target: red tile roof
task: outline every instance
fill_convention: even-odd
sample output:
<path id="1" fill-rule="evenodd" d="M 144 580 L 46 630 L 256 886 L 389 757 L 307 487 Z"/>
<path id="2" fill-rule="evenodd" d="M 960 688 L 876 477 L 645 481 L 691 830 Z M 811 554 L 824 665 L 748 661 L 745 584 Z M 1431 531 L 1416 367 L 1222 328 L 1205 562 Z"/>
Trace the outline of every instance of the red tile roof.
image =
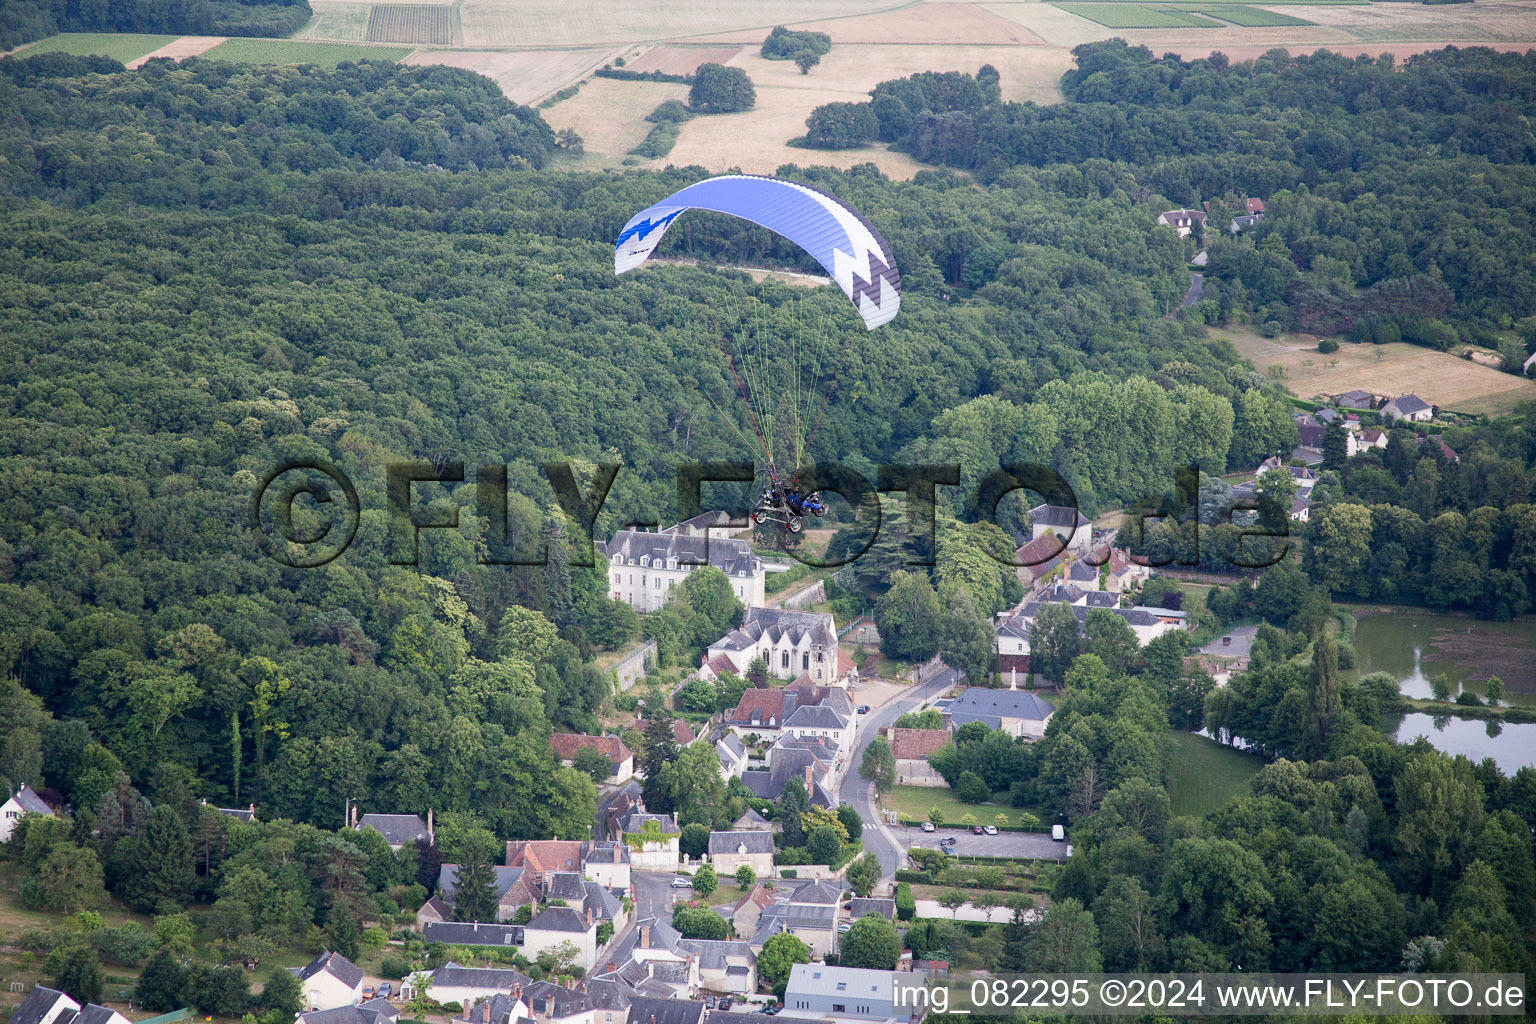
<path id="1" fill-rule="evenodd" d="M 507 844 L 506 865 L 510 867 L 526 867 L 542 873 L 548 871 L 582 871 L 581 841 L 546 840 L 542 841 L 512 841 Z"/>
<path id="2" fill-rule="evenodd" d="M 680 745 L 686 745 L 694 741 L 696 734 L 688 722 L 678 719 L 672 719 L 672 731 L 675 741 Z M 634 724 L 634 728 L 644 731 L 649 724 L 644 718 L 637 718 Z"/>
<path id="3" fill-rule="evenodd" d="M 891 730 L 890 743 L 896 758 L 904 760 L 913 759 L 924 759 L 930 754 L 946 746 L 951 741 L 951 732 L 947 729 L 923 729 L 897 728 Z"/>
<path id="4" fill-rule="evenodd" d="M 724 672 L 740 675 L 741 671 L 731 659 L 725 653 L 717 653 L 705 661 L 705 665 L 717 676 Z"/>
<path id="5" fill-rule="evenodd" d="M 857 666 L 853 659 L 839 648 L 837 655 L 836 670 L 836 678 L 840 679 L 855 672 Z"/>
<path id="6" fill-rule="evenodd" d="M 580 734 L 556 733 L 550 737 L 550 744 L 557 758 L 563 761 L 570 760 L 575 756 L 576 751 L 584 747 L 595 747 L 603 753 L 615 764 L 620 764 L 634 756 L 618 737 L 610 736 L 592 736 Z"/>
<path id="7" fill-rule="evenodd" d="M 754 710 L 758 713 L 760 723 L 766 725 L 771 717 L 779 724 L 783 724 L 784 690 L 749 688 L 743 692 L 742 698 L 734 710 L 728 715 L 728 721 L 747 723 L 752 721 Z"/>
<path id="8" fill-rule="evenodd" d="M 1062 554 L 1066 549 L 1063 541 L 1054 534 L 1047 533 L 1018 548 L 1015 554 L 1015 563 L 1036 573 L 1045 572 L 1054 558 Z"/>

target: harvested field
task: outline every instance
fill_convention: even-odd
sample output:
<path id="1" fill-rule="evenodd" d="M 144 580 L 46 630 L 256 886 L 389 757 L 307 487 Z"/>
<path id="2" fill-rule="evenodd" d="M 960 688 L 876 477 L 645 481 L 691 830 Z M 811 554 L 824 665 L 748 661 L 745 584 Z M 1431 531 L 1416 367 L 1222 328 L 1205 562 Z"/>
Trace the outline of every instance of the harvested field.
<path id="1" fill-rule="evenodd" d="M 407 43 L 427 45 L 448 45 L 452 43 L 451 8 L 443 5 L 421 4 L 374 4 L 367 25 L 366 38 L 368 42 L 389 43 Z"/>
<path id="2" fill-rule="evenodd" d="M 1176 4 L 1179 10 L 1198 12 L 1243 27 L 1269 27 L 1316 24 L 1292 15 L 1240 4 L 1219 2 L 1212 4 Z"/>
<path id="3" fill-rule="evenodd" d="M 360 42 L 366 39 L 372 7 L 366 3 L 318 3 L 313 5 L 314 14 L 308 23 L 294 35 L 298 38 L 305 38 Z"/>
<path id="4" fill-rule="evenodd" d="M 829 35 L 834 45 L 863 44 L 907 45 L 962 44 L 983 46 L 1004 45 L 1040 45 L 1043 41 L 1027 31 L 1020 31 L 1019 24 L 971 2 L 942 0 L 936 3 L 923 3 L 883 13 L 799 22 L 787 25 L 792 29 L 820 31 Z M 709 37 L 713 40 L 729 39 L 747 44 L 760 44 L 763 32 L 748 30 Z"/>
<path id="5" fill-rule="evenodd" d="M 210 36 L 185 36 L 157 49 L 151 53 L 125 64 L 128 69 L 136 69 L 152 58 L 169 58 L 179 61 L 187 58 L 201 55 L 213 47 L 225 41 L 226 37 Z"/>
<path id="6" fill-rule="evenodd" d="M 981 5 L 988 11 L 1020 25 L 1053 47 L 1071 47 L 1112 37 L 1115 33 L 1099 24 L 1048 3 L 989 3 Z"/>
<path id="7" fill-rule="evenodd" d="M 440 64 L 474 71 L 495 81 L 507 97 L 517 103 L 531 104 L 574 82 L 606 62 L 611 51 L 598 49 L 573 49 L 569 50 L 510 51 L 454 50 L 417 50 L 404 59 L 403 63 L 414 65 Z"/>
<path id="8" fill-rule="evenodd" d="M 554 129 L 572 128 L 583 138 L 585 153 L 580 162 L 583 167 L 604 167 L 621 163 L 629 150 L 643 140 L 653 125 L 644 120 L 645 115 L 662 102 L 669 99 L 686 100 L 688 86 L 673 83 L 633 82 L 595 77 L 574 97 L 541 112 Z M 665 159 L 664 163 L 683 163 L 674 156 Z"/>
<path id="9" fill-rule="evenodd" d="M 644 53 L 641 57 L 626 64 L 625 69 L 638 72 L 661 72 L 667 74 L 692 75 L 701 63 L 726 63 L 740 54 L 741 47 L 728 45 L 711 47 L 657 46 Z"/>
<path id="10" fill-rule="evenodd" d="M 465 0 L 461 10 L 467 45 L 561 46 L 628 45 L 649 41 L 672 40 L 703 34 L 759 29 L 758 42 L 776 24 L 877 12 L 893 6 L 892 0 L 781 0 L 768 8 L 755 0 L 648 0 L 644 3 L 615 3 L 603 0 Z"/>
<path id="11" fill-rule="evenodd" d="M 364 60 L 382 60 L 399 61 L 411 53 L 412 46 L 399 46 L 290 41 L 258 38 L 231 38 L 207 51 L 205 56 L 210 59 L 262 65 L 283 65 L 312 64 L 333 68 L 340 63 Z"/>
<path id="12" fill-rule="evenodd" d="M 34 42 L 13 52 L 20 56 L 30 56 L 43 53 L 57 52 L 75 55 L 102 55 L 124 62 L 134 61 L 176 41 L 178 36 L 129 33 L 62 33 Z"/>
<path id="13" fill-rule="evenodd" d="M 1536 6 L 1528 3 L 1481 2 L 1455 5 L 1377 4 L 1355 7 L 1321 8 L 1308 12 L 1308 18 L 1319 24 L 1344 30 L 1360 41 L 1434 41 L 1443 45 L 1448 42 L 1523 41 L 1536 39 Z"/>
<path id="14" fill-rule="evenodd" d="M 1380 395 L 1394 395 L 1411 392 L 1440 407 L 1454 411 L 1494 415 L 1507 412 L 1522 402 L 1536 401 L 1536 384 L 1448 353 L 1404 343 L 1384 345 L 1342 344 L 1337 352 L 1326 355 L 1316 352 L 1316 338 L 1297 336 L 1267 339 L 1246 331 L 1213 332 L 1229 338 L 1260 372 L 1267 373 L 1272 365 L 1284 369 L 1282 381 L 1294 396 L 1304 398 L 1358 388 Z"/>
<path id="15" fill-rule="evenodd" d="M 1154 28 L 1177 27 L 1204 28 L 1219 27 L 1221 23 L 1199 15 L 1187 13 L 1165 6 L 1148 6 L 1118 2 L 1102 3 L 1056 3 L 1057 7 L 1111 28 Z"/>

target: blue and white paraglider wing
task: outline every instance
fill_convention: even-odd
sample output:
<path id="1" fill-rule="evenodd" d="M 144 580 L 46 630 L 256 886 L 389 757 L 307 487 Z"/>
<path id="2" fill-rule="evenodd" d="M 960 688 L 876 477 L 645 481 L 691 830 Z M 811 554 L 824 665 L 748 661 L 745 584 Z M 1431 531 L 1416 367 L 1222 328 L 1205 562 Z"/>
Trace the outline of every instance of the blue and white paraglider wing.
<path id="1" fill-rule="evenodd" d="M 734 175 L 711 178 L 687 187 L 633 216 L 619 236 L 615 254 L 615 274 L 622 274 L 642 264 L 650 256 L 674 220 L 687 209 L 704 209 L 741 218 L 767 228 L 799 245 L 817 259 L 852 302 L 870 330 L 894 319 L 900 306 L 900 276 L 886 241 L 861 215 L 837 198 L 802 184 L 769 177 Z"/>

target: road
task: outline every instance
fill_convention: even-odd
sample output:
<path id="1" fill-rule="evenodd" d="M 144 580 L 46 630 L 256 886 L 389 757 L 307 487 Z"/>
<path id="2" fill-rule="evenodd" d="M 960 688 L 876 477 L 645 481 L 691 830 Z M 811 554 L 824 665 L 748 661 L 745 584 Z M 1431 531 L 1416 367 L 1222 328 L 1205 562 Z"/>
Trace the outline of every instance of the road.
<path id="1" fill-rule="evenodd" d="M 670 924 L 673 893 L 683 893 L 691 896 L 691 890 L 672 890 L 671 883 L 676 874 L 666 873 L 632 871 L 631 881 L 634 894 L 635 912 L 625 930 L 610 941 L 604 962 L 597 964 L 600 971 L 608 960 L 621 966 L 629 957 L 629 953 L 638 941 L 638 922 L 643 919 L 654 917 Z"/>
<path id="2" fill-rule="evenodd" d="M 839 800 L 854 807 L 865 824 L 863 838 L 865 850 L 875 854 L 880 864 L 882 879 L 890 879 L 901 865 L 902 852 L 879 825 L 879 815 L 873 803 L 871 785 L 858 776 L 865 748 L 883 727 L 890 725 L 903 714 L 938 696 L 957 683 L 960 677 L 956 670 L 947 668 L 929 682 L 904 691 L 896 698 L 860 717 L 859 736 L 839 791 Z"/>

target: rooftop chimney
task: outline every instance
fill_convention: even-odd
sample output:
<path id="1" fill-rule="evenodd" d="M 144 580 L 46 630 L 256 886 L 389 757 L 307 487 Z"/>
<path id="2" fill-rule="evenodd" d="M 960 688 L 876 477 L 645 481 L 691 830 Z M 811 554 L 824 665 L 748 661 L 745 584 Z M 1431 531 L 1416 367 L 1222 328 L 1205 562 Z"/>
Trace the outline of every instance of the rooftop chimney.
<path id="1" fill-rule="evenodd" d="M 808 794 L 811 792 L 813 784 L 813 768 L 811 764 L 807 764 L 804 771 L 806 789 Z"/>
<path id="2" fill-rule="evenodd" d="M 588 927 L 591 927 L 593 920 L 593 909 L 588 905 L 586 912 L 587 923 Z"/>
<path id="3" fill-rule="evenodd" d="M 429 842 L 435 843 L 434 820 L 433 809 L 429 807 L 427 818 L 427 827 Z"/>
<path id="4" fill-rule="evenodd" d="M 649 924 L 642 924 L 640 927 L 640 940 L 639 945 L 643 948 L 650 948 L 650 941 L 651 929 Z"/>
<path id="5" fill-rule="evenodd" d="M 351 812 L 351 823 L 354 830 L 357 826 L 358 818 L 358 812 L 357 805 L 353 804 Z"/>

